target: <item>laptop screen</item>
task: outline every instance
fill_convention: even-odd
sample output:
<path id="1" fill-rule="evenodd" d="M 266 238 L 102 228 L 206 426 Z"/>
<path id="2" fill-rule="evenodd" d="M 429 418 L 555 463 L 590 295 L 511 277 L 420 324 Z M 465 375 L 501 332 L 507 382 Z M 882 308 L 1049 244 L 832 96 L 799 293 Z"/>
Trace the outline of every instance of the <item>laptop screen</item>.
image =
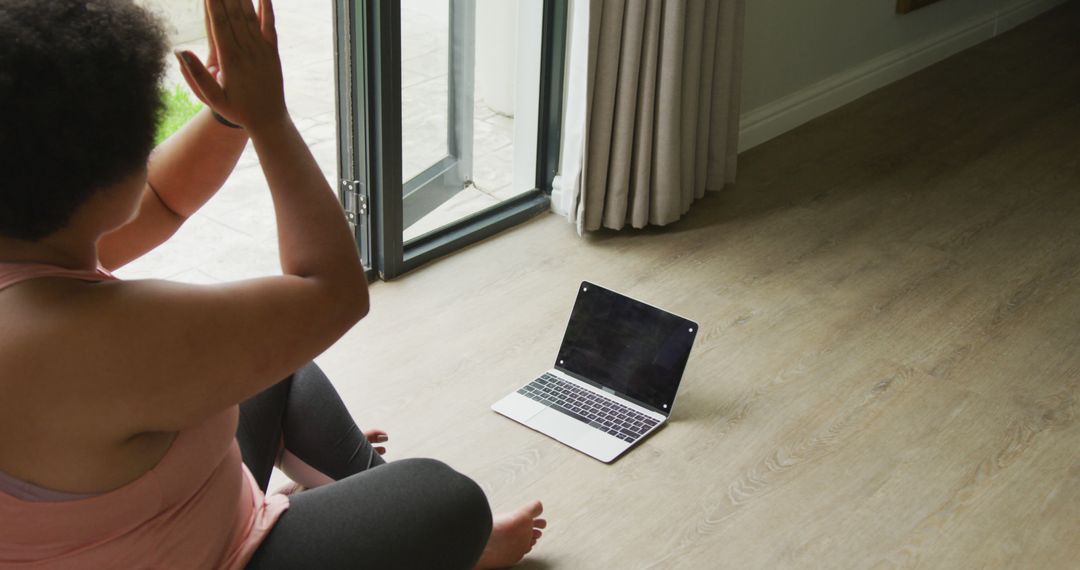
<path id="1" fill-rule="evenodd" d="M 556 362 L 556 368 L 600 387 L 608 389 L 664 414 L 669 413 L 698 328 L 696 323 L 587 282 L 582 282 Z"/>

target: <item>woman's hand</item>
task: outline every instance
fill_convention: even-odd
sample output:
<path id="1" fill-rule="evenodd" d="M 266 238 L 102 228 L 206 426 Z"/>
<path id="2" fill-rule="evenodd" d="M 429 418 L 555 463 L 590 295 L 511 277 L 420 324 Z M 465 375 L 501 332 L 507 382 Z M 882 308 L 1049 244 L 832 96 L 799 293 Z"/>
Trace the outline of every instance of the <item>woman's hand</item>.
<path id="1" fill-rule="evenodd" d="M 259 0 L 259 9 L 257 13 L 251 0 L 205 0 L 209 24 L 209 42 L 211 50 L 208 59 L 209 66 L 202 63 L 194 53 L 187 51 L 177 53 L 183 75 L 196 96 L 217 113 L 253 133 L 264 126 L 278 124 L 288 116 L 284 98 L 280 58 L 278 53 L 274 14 L 271 0 Z M 214 65 L 219 66 L 220 72 L 215 73 Z"/>

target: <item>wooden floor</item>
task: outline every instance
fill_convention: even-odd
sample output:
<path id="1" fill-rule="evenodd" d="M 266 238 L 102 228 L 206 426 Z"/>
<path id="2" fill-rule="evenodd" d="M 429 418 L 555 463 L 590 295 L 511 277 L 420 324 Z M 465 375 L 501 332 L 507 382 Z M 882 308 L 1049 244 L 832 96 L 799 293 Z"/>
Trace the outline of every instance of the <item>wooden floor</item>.
<path id="1" fill-rule="evenodd" d="M 552 527 L 524 568 L 1077 568 L 1080 564 L 1080 30 L 1080 2 L 1073 2 L 1027 25 L 876 93 L 741 156 L 738 186 L 700 201 L 685 219 L 668 228 L 577 238 L 570 224 L 550 214 L 393 282 L 373 285 L 373 313 L 321 359 L 360 422 L 391 430 L 392 457 L 434 456 L 479 480 L 498 510 L 537 496 L 544 500 Z M 487 406 L 552 364 L 579 283 L 586 278 L 694 318 L 702 325 L 670 424 L 613 465 L 604 465 L 497 415 Z"/>

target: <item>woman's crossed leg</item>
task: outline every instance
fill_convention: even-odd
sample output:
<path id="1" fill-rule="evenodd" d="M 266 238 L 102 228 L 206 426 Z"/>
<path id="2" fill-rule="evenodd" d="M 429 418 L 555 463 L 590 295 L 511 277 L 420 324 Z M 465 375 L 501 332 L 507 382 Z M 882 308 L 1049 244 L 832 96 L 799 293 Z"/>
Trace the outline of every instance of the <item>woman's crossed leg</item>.
<path id="1" fill-rule="evenodd" d="M 385 441 L 383 433 L 374 429 L 366 435 L 358 428 L 327 377 L 313 362 L 278 384 L 242 403 L 237 436 L 245 462 L 265 492 L 273 466 L 283 461 L 286 473 L 311 489 L 291 495 L 289 506 L 247 566 L 252 569 L 311 567 L 326 568 L 492 568 L 513 565 L 534 546 L 547 522 L 539 518 L 543 508 L 538 501 L 493 519 L 484 493 L 472 480 L 436 460 L 408 459 L 386 464 L 370 440 Z"/>

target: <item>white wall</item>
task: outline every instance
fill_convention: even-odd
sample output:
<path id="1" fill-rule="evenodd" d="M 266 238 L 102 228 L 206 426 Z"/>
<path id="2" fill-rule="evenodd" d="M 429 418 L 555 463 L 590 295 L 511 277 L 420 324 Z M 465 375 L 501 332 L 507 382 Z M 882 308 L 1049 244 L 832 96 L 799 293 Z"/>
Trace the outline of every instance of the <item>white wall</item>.
<path id="1" fill-rule="evenodd" d="M 517 46 L 516 37 L 518 18 L 518 2 L 502 0 L 476 0 L 475 91 L 477 97 L 485 102 L 493 111 L 512 117 L 514 113 L 514 96 L 516 81 Z"/>
<path id="2" fill-rule="evenodd" d="M 944 0 L 902 16 L 895 13 L 896 0 L 746 0 L 740 150 L 746 150 L 876 89 L 1007 30 L 1067 0 Z"/>

